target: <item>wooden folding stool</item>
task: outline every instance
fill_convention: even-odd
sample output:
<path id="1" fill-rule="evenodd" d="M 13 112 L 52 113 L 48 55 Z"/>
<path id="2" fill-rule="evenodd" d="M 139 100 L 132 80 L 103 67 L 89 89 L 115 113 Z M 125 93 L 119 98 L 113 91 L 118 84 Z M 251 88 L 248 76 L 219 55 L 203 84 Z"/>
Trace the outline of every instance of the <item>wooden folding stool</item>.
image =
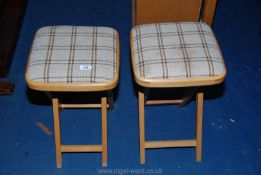
<path id="1" fill-rule="evenodd" d="M 133 26 L 130 39 L 131 43 L 132 64 L 135 82 L 141 87 L 138 93 L 139 105 L 139 121 L 140 143 L 140 162 L 145 164 L 145 149 L 154 148 L 177 147 L 196 147 L 196 160 L 201 162 L 202 156 L 202 127 L 203 105 L 203 93 L 199 87 L 217 84 L 221 83 L 224 79 L 226 74 L 226 70 L 220 49 L 213 32 L 210 27 L 211 26 L 216 4 L 216 0 L 207 0 L 203 1 L 199 0 L 132 0 L 132 18 Z M 195 139 L 185 140 L 145 141 L 145 128 L 144 109 L 145 105 L 176 104 L 186 104 L 192 97 L 196 92 L 196 135 Z M 186 88 L 190 89 L 184 96 L 184 98 L 176 100 L 147 100 L 149 88 L 174 88 Z"/>
<path id="2" fill-rule="evenodd" d="M 95 27 L 73 26 L 50 26 L 44 27 L 38 30 L 35 36 L 28 61 L 26 73 L 26 80 L 28 85 L 31 89 L 50 93 L 55 92 L 58 96 L 51 97 L 52 99 L 55 138 L 56 154 L 57 167 L 61 169 L 62 163 L 62 152 L 102 152 L 102 165 L 107 167 L 107 107 L 111 107 L 113 103 L 111 90 L 116 87 L 119 79 L 119 39 L 117 31 L 108 27 Z M 61 143 L 59 110 L 64 108 L 101 108 L 102 124 L 102 144 L 98 145 L 64 145 Z M 107 103 L 107 95 L 102 95 L 100 104 L 61 104 L 59 101 L 59 92 L 78 92 L 82 93 L 87 92 L 98 92 L 103 93 L 107 91 L 110 95 Z"/>

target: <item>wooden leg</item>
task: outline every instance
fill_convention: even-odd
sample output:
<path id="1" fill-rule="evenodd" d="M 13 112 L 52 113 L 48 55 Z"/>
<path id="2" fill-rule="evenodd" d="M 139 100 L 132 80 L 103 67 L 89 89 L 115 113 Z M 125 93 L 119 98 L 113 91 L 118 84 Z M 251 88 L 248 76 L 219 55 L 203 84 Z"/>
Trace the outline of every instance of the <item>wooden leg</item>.
<path id="1" fill-rule="evenodd" d="M 53 98 L 52 100 L 53 110 L 54 124 L 55 140 L 56 152 L 56 156 L 57 168 L 61 168 L 62 164 L 61 149 L 61 142 L 60 131 L 60 127 L 59 110 L 59 103 L 57 98 Z"/>
<path id="2" fill-rule="evenodd" d="M 102 108 L 101 106 L 102 114 L 102 166 L 106 167 L 107 165 L 107 97 L 102 97 L 101 100 Z"/>
<path id="3" fill-rule="evenodd" d="M 140 140 L 140 160 L 141 164 L 144 164 L 145 162 L 145 129 L 144 124 L 145 126 L 144 122 L 145 124 L 144 117 L 144 93 L 140 91 L 139 92 L 139 96 L 138 94 L 139 102 L 139 124 Z"/>
<path id="4" fill-rule="evenodd" d="M 196 96 L 196 159 L 199 163 L 202 159 L 202 131 L 203 115 L 203 93 L 197 93 Z"/>

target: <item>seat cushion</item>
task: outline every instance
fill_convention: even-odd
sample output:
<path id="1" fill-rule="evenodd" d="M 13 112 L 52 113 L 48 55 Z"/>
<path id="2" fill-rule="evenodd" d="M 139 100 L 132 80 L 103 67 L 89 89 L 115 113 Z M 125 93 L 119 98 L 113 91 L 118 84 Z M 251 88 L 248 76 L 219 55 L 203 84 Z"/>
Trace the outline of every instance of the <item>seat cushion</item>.
<path id="1" fill-rule="evenodd" d="M 134 27 L 131 32 L 131 41 L 133 65 L 135 75 L 144 80 L 148 80 L 150 79 L 157 80 L 168 79 L 168 80 L 181 78 L 181 79 L 186 81 L 195 78 L 205 78 L 219 76 L 226 73 L 222 55 L 214 35 L 210 27 L 204 23 L 196 22 L 185 22 L 183 23 L 169 23 L 147 24 Z"/>
<path id="2" fill-rule="evenodd" d="M 117 56 L 118 52 L 117 45 L 117 33 L 114 29 L 106 27 L 94 27 L 72 26 L 49 26 L 38 29 L 33 42 L 27 68 L 28 79 L 34 82 L 56 83 L 60 82 L 69 83 L 86 83 L 109 82 L 115 79 L 117 72 L 117 67 L 119 63 L 117 63 Z"/>

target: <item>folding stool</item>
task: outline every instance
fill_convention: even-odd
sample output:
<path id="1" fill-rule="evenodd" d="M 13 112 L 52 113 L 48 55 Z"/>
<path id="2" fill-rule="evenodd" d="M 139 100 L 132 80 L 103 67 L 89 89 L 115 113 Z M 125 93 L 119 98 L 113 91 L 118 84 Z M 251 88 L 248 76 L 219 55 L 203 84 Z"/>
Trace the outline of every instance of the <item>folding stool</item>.
<path id="1" fill-rule="evenodd" d="M 201 162 L 202 156 L 202 137 L 203 103 L 203 93 L 199 87 L 213 85 L 223 82 L 226 74 L 226 70 L 221 51 L 214 34 L 210 27 L 214 14 L 216 4 L 216 0 L 205 0 L 203 4 L 201 0 L 163 0 L 160 2 L 157 0 L 132 0 L 133 10 L 133 26 L 130 39 L 133 71 L 135 81 L 140 87 L 138 94 L 139 104 L 139 121 L 140 143 L 140 162 L 145 164 L 145 149 L 172 147 L 196 147 L 196 160 Z M 144 109 L 145 105 L 178 104 L 186 104 L 192 97 L 196 92 L 196 135 L 194 139 L 182 140 L 148 141 L 145 138 L 145 124 Z M 182 99 L 172 100 L 152 100 L 148 99 L 148 93 L 150 88 L 158 88 L 162 89 L 167 88 L 188 88 L 189 90 Z M 202 11 L 202 16 L 199 12 Z"/>
<path id="2" fill-rule="evenodd" d="M 57 167 L 61 169 L 62 161 L 62 152 L 102 152 L 102 165 L 107 167 L 107 107 L 111 107 L 113 103 L 111 90 L 116 87 L 119 79 L 119 40 L 117 30 L 107 27 L 61 26 L 47 26 L 39 29 L 36 33 L 31 50 L 27 66 L 26 75 L 26 80 L 28 85 L 31 89 L 45 92 L 59 94 L 52 97 L 54 124 L 56 155 Z M 98 145 L 64 145 L 61 143 L 59 110 L 64 108 L 101 108 L 102 124 L 102 144 Z M 107 95 L 102 95 L 101 99 L 101 103 L 95 104 L 63 104 L 59 102 L 59 96 L 60 92 L 64 92 L 68 93 L 77 92 L 81 93 L 88 92 L 98 92 L 102 93 L 107 92 L 109 98 L 107 103 Z"/>

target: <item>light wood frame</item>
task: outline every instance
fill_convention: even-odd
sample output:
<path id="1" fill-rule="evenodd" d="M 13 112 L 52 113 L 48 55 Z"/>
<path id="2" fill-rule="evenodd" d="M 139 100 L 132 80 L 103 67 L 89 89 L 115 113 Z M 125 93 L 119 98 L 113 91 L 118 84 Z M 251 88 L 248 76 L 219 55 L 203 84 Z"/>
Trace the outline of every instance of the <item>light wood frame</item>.
<path id="1" fill-rule="evenodd" d="M 119 81 L 120 57 L 119 35 L 117 31 L 116 36 L 116 45 L 118 52 L 116 56 L 116 75 L 114 79 L 110 82 L 98 83 L 63 83 L 49 82 L 49 83 L 33 81 L 29 79 L 28 72 L 29 58 L 28 60 L 25 77 L 27 84 L 31 89 L 45 92 L 48 97 L 52 100 L 54 123 L 55 144 L 56 152 L 56 156 L 57 168 L 62 168 L 62 152 L 102 152 L 102 166 L 107 166 L 107 108 L 113 109 L 113 96 L 112 89 L 116 87 Z M 61 144 L 60 123 L 60 118 L 59 111 L 67 108 L 100 108 L 101 110 L 102 126 L 101 124 L 102 130 L 102 143 L 99 145 L 65 145 Z M 102 92 L 107 92 L 106 96 L 101 97 L 101 103 L 95 104 L 64 104 L 60 103 L 58 97 L 53 97 L 50 92 L 96 92 L 98 91 Z M 30 53 L 31 56 L 31 50 Z"/>
<path id="2" fill-rule="evenodd" d="M 108 97 L 105 96 L 101 97 L 101 103 L 99 104 L 62 104 L 60 103 L 58 98 L 53 96 L 52 101 L 53 110 L 54 124 L 55 142 L 56 154 L 56 158 L 57 168 L 61 168 L 62 166 L 62 153 L 65 152 L 101 152 L 102 154 L 102 166 L 106 167 L 107 165 L 107 106 L 108 108 L 107 102 L 107 98 Z M 65 109 L 63 108 L 100 108 L 101 110 L 101 116 L 102 126 L 101 124 L 102 132 L 102 144 L 98 145 L 65 145 L 61 144 L 60 123 L 60 116 L 59 114 L 61 109 Z"/>
<path id="3" fill-rule="evenodd" d="M 134 58 L 134 49 L 131 47 L 132 62 L 134 78 L 136 83 L 141 86 L 138 92 L 139 112 L 140 156 L 141 165 L 145 163 L 145 150 L 155 148 L 182 147 L 196 147 L 196 161 L 200 162 L 202 159 L 202 134 L 203 112 L 203 100 L 204 94 L 198 87 L 218 84 L 224 81 L 226 74 L 226 68 L 221 75 L 212 77 L 196 77 L 190 78 L 160 79 L 144 79 L 138 75 Z M 170 22 L 182 22 L 186 21 L 195 22 L 199 21 L 204 22 L 210 26 L 212 25 L 217 1 L 218 0 L 164 0 L 132 0 L 132 26 L 149 23 Z M 196 133 L 194 139 L 184 140 L 149 141 L 146 141 L 145 136 L 145 113 L 144 109 L 146 105 L 151 105 L 174 104 L 184 105 L 190 101 L 194 94 L 196 94 Z M 191 89 L 185 93 L 182 99 L 174 100 L 148 100 L 149 88 L 176 88 L 179 87 L 185 87 Z M 170 14 L 176 10 L 176 12 L 171 16 Z M 129 40 L 132 47 L 132 39 Z M 219 51 L 222 56 L 222 53 L 219 46 Z M 194 2 L 194 4 L 190 5 L 188 4 Z M 185 14 L 186 11 L 189 14 Z M 222 59 L 224 65 L 224 60 Z"/>
<path id="4" fill-rule="evenodd" d="M 188 99 L 184 98 L 185 99 L 184 101 L 176 100 L 153 100 L 147 101 L 143 91 L 147 91 L 143 89 L 138 91 L 139 111 L 139 119 L 140 149 L 140 163 L 143 164 L 145 163 L 145 151 L 146 149 L 159 148 L 180 147 L 195 147 L 196 149 L 196 159 L 199 163 L 202 159 L 202 134 L 203 112 L 203 98 L 204 94 L 200 91 L 196 92 L 196 135 L 194 139 L 184 140 L 176 140 L 154 141 L 146 141 L 145 138 L 145 106 L 148 105 L 174 104 L 178 104 L 182 103 Z"/>

